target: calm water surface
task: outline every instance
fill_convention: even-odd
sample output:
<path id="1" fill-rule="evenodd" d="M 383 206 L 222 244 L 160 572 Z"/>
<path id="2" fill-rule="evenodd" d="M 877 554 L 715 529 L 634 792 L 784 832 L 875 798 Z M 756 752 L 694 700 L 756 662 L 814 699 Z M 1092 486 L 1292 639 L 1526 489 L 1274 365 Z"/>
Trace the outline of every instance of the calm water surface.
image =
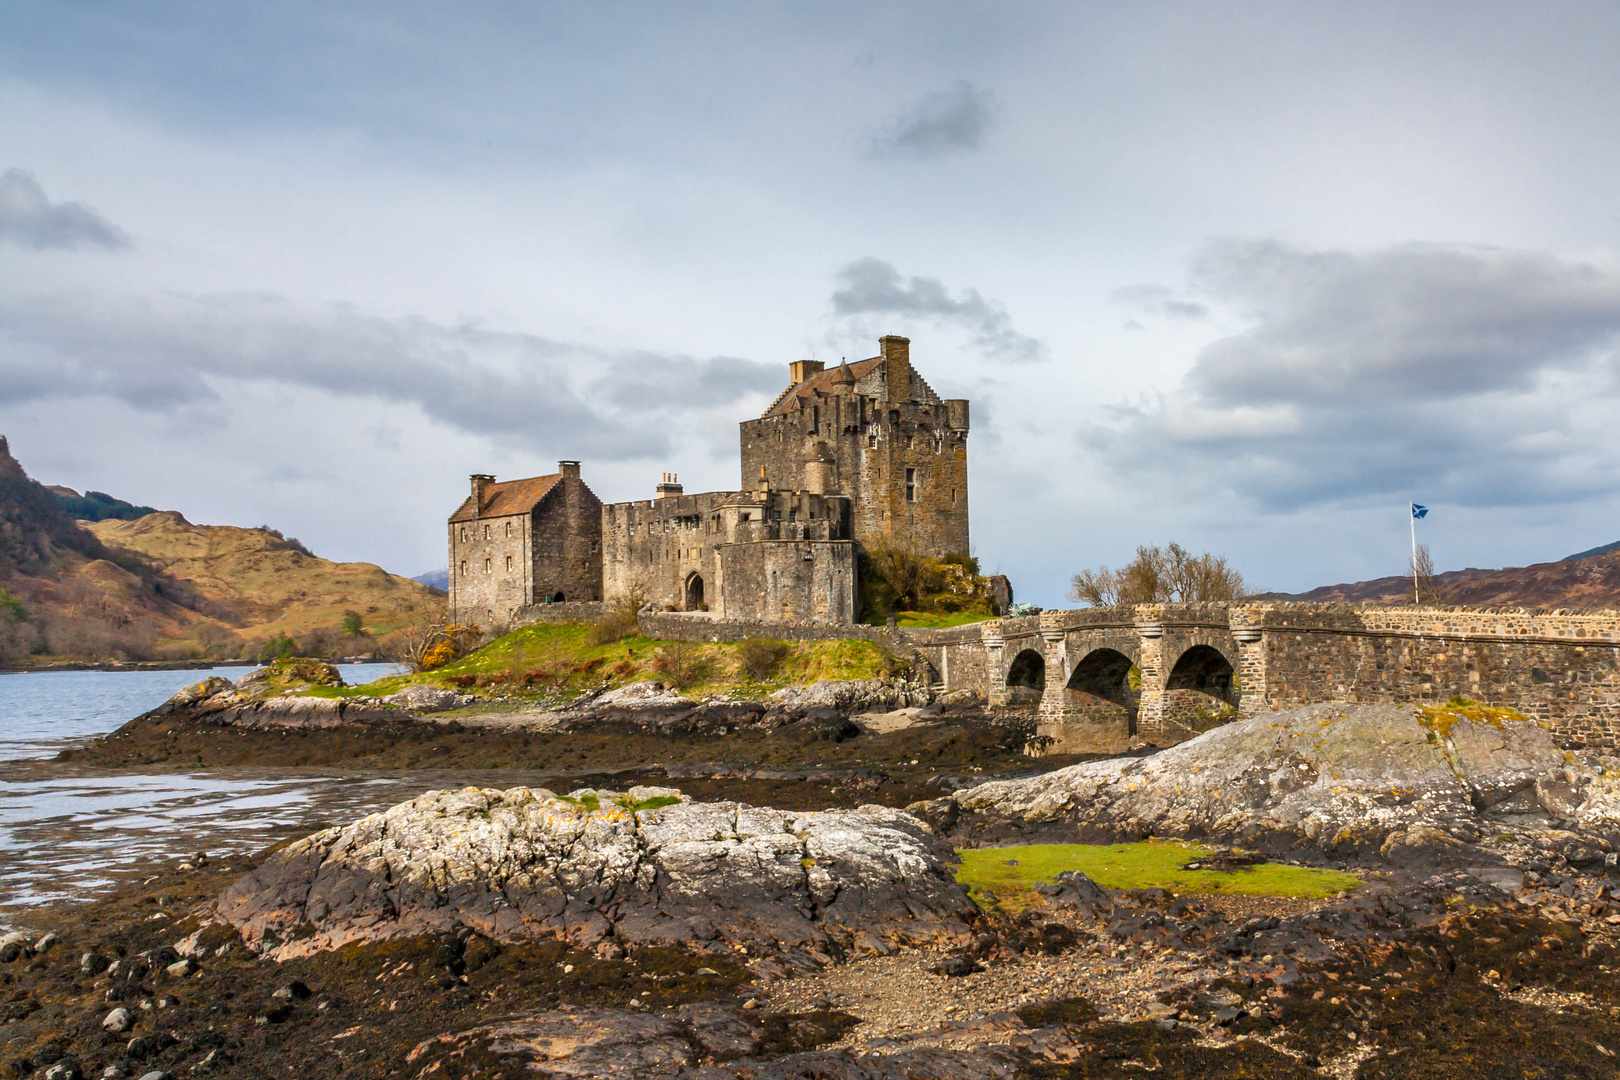
<path id="1" fill-rule="evenodd" d="M 488 773 L 315 774 L 314 770 L 230 769 L 164 774 L 105 773 L 49 762 L 59 750 L 112 730 L 170 697 L 176 690 L 214 674 L 235 680 L 251 669 L 232 666 L 211 671 L 75 672 L 0 675 L 0 908 L 17 908 L 65 899 L 88 898 L 155 863 L 203 850 L 217 853 L 258 850 L 278 840 L 357 817 L 434 788 L 479 783 L 505 785 L 542 781 L 543 774 L 503 774 L 498 781 Z M 362 683 L 399 670 L 387 665 L 349 665 L 339 668 L 348 684 Z"/>

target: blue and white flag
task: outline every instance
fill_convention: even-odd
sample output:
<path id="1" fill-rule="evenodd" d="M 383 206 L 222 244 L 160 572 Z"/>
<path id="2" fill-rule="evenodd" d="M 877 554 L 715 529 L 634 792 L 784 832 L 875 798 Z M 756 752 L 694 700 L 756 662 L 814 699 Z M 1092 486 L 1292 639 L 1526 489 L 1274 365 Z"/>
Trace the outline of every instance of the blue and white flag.
<path id="1" fill-rule="evenodd" d="M 1425 506 L 1414 502 L 1410 504 L 1411 506 L 1411 514 L 1414 519 L 1422 519 L 1426 517 L 1429 509 Z"/>

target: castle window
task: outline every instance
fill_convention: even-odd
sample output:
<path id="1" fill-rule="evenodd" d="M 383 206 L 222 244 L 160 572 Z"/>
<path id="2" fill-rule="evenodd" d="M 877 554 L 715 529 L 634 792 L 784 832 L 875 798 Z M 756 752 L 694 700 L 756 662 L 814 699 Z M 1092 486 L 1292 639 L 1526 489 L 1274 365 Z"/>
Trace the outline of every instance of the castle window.
<path id="1" fill-rule="evenodd" d="M 905 498 L 907 502 L 916 502 L 916 487 L 915 474 L 916 470 L 908 467 L 905 471 Z"/>
<path id="2" fill-rule="evenodd" d="M 811 433 L 815 434 L 819 432 L 820 418 L 820 414 L 819 405 L 815 405 L 812 410 L 812 422 Z"/>
<path id="3" fill-rule="evenodd" d="M 460 528 L 460 539 L 464 544 L 467 540 L 467 531 L 465 527 Z"/>
<path id="4" fill-rule="evenodd" d="M 789 509 L 788 518 L 789 523 L 794 523 L 797 519 L 797 515 L 796 510 Z"/>
<path id="5" fill-rule="evenodd" d="M 484 568 L 484 572 L 488 574 L 493 572 L 493 560 L 489 558 L 486 558 Z"/>
<path id="6" fill-rule="evenodd" d="M 486 524 L 483 528 L 483 539 L 490 539 L 491 535 L 490 526 Z"/>
<path id="7" fill-rule="evenodd" d="M 510 538 L 513 534 L 513 523 L 509 520 L 506 524 L 506 536 Z"/>
<path id="8" fill-rule="evenodd" d="M 460 564 L 460 575 L 464 577 L 468 574 L 468 563 L 464 559 Z"/>
<path id="9" fill-rule="evenodd" d="M 956 505 L 957 500 L 956 493 L 956 489 L 953 487 L 950 492 L 951 496 L 951 503 L 953 507 Z"/>
<path id="10" fill-rule="evenodd" d="M 505 557 L 506 571 L 507 573 L 511 573 L 514 568 L 514 561 L 513 556 L 509 555 Z"/>

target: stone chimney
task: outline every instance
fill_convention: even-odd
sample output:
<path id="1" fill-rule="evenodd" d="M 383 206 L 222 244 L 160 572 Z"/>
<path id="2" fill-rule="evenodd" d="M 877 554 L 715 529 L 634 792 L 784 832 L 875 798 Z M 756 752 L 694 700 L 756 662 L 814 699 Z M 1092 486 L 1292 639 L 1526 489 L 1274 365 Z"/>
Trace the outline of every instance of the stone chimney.
<path id="1" fill-rule="evenodd" d="M 661 481 L 656 488 L 656 499 L 662 499 L 682 495 L 683 487 L 678 481 L 678 476 L 674 473 L 664 473 L 661 477 Z"/>
<path id="2" fill-rule="evenodd" d="M 563 460 L 559 462 L 559 474 L 565 480 L 576 480 L 580 479 L 580 461 Z"/>
<path id="3" fill-rule="evenodd" d="M 475 519 L 480 515 L 486 502 L 487 489 L 495 483 L 495 476 L 486 474 L 472 474 L 470 478 L 473 507 L 473 515 Z"/>
<path id="4" fill-rule="evenodd" d="M 804 360 L 790 363 L 790 385 L 795 387 L 810 377 L 824 370 L 825 365 L 822 361 Z"/>
<path id="5" fill-rule="evenodd" d="M 884 364 L 886 399 L 891 402 L 909 401 L 911 396 L 911 367 L 909 361 L 909 339 L 901 336 L 888 335 L 879 339 Z"/>

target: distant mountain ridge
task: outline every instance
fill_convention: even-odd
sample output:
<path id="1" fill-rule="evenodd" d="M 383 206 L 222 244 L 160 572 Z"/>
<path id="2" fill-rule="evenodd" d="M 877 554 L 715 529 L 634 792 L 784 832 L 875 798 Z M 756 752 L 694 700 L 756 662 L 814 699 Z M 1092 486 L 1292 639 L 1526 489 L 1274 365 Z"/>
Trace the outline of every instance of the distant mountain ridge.
<path id="1" fill-rule="evenodd" d="M 1546 608 L 1620 609 L 1620 543 L 1606 545 L 1553 562 L 1496 570 L 1471 568 L 1437 574 L 1435 580 L 1442 602 L 1453 605 Z M 1411 576 L 1392 576 L 1365 581 L 1324 586 L 1299 594 L 1267 593 L 1256 599 L 1397 604 L 1411 602 L 1413 586 Z"/>
<path id="2" fill-rule="evenodd" d="M 436 589 L 447 592 L 449 576 L 447 568 L 429 571 L 413 577 L 412 580 Z"/>

